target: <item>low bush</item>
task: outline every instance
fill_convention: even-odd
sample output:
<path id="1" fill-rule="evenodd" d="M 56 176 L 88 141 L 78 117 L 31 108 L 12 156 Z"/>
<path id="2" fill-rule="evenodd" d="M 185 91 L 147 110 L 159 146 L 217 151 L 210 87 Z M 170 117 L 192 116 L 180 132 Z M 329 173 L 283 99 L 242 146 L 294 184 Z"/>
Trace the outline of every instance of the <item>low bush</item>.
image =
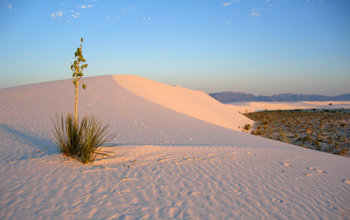
<path id="1" fill-rule="evenodd" d="M 76 122 L 75 119 L 69 112 L 64 119 L 63 115 L 60 116 L 56 115 L 56 122 L 54 122 L 54 128 L 53 133 L 55 138 L 54 141 L 56 144 L 60 153 L 67 157 L 79 160 L 84 164 L 91 164 L 95 159 L 97 155 L 108 156 L 108 152 L 101 150 L 103 146 L 116 146 L 114 145 L 105 145 L 116 137 L 116 133 L 108 134 L 107 130 L 109 127 L 109 125 L 102 125 L 102 122 L 97 118 L 91 115 L 84 116 L 80 122 L 78 118 Z"/>

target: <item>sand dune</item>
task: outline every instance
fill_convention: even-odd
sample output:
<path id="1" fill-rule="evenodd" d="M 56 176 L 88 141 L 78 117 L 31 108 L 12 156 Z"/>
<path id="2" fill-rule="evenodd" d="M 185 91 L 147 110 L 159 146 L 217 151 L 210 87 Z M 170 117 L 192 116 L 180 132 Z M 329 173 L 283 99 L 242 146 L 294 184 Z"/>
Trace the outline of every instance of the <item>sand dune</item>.
<path id="1" fill-rule="evenodd" d="M 55 113 L 74 111 L 74 87 L 71 80 L 66 80 L 36 84 L 0 90 L 0 219 L 350 219 L 350 174 L 349 169 L 350 159 L 302 148 L 254 136 L 237 131 L 237 127 L 247 120 L 233 108 L 217 102 L 201 92 L 166 85 L 136 76 L 102 76 L 83 79 L 88 88 L 79 93 L 79 114 L 92 113 L 111 124 L 110 129 L 119 133 L 115 141 L 119 146 L 110 149 L 115 157 L 98 160 L 92 165 L 83 165 L 75 161 L 67 161 L 58 154 L 55 148 L 43 149 L 54 145 L 52 141 L 52 121 Z"/>
<path id="2" fill-rule="evenodd" d="M 186 89 L 179 86 L 171 86 L 140 77 L 136 76 L 120 75 L 114 75 L 113 78 L 122 86 L 133 93 L 141 97 L 160 105 L 192 117 L 217 125 L 235 130 L 241 130 L 237 127 L 242 126 L 246 123 L 251 123 L 253 122 L 237 112 L 233 112 L 231 109 L 207 95 L 207 94 L 203 92 Z"/>

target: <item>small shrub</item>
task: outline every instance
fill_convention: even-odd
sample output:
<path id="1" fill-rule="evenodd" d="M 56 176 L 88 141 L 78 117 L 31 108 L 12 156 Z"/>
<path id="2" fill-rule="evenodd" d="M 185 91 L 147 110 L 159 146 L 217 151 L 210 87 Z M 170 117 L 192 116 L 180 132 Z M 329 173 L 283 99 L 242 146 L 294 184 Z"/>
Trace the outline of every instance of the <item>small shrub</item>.
<path id="1" fill-rule="evenodd" d="M 81 121 L 75 119 L 72 114 L 68 113 L 65 119 L 62 114 L 60 118 L 57 114 L 56 117 L 56 124 L 54 121 L 54 128 L 53 133 L 55 138 L 54 141 L 56 144 L 60 153 L 67 157 L 79 160 L 84 164 L 91 164 L 95 159 L 97 155 L 101 155 L 108 156 L 107 152 L 102 152 L 101 149 L 107 143 L 113 140 L 116 135 L 116 133 L 108 134 L 107 130 L 109 126 L 108 124 L 103 126 L 101 121 L 93 116 L 84 116 Z"/>
<path id="2" fill-rule="evenodd" d="M 251 124 L 248 124 L 248 123 L 244 125 L 243 129 L 247 132 L 250 130 L 251 126 Z"/>
<path id="3" fill-rule="evenodd" d="M 343 148 L 342 150 L 341 148 L 340 155 L 342 156 L 346 156 L 346 155 L 349 150 L 350 149 Z"/>

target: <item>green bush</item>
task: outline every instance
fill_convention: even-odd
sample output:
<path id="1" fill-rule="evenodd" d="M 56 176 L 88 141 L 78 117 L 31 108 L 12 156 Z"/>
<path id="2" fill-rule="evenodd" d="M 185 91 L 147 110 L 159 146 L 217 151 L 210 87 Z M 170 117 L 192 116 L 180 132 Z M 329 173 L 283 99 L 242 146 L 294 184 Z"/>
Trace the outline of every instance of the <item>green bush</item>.
<path id="1" fill-rule="evenodd" d="M 79 118 L 75 121 L 74 117 L 69 112 L 64 119 L 64 117 L 62 114 L 60 118 L 57 114 L 56 117 L 56 124 L 54 121 L 54 128 L 53 133 L 55 138 L 54 142 L 55 142 L 59 150 L 64 156 L 79 160 L 84 164 L 91 164 L 95 159 L 97 155 L 108 156 L 107 152 L 101 150 L 102 146 L 107 146 L 106 143 L 110 142 L 116 137 L 116 133 L 108 134 L 107 130 L 109 127 L 109 125 L 105 125 L 103 126 L 101 121 L 97 118 L 91 115 L 89 116 L 84 116 L 80 122 Z M 110 146 L 116 146 L 114 145 L 107 145 Z"/>

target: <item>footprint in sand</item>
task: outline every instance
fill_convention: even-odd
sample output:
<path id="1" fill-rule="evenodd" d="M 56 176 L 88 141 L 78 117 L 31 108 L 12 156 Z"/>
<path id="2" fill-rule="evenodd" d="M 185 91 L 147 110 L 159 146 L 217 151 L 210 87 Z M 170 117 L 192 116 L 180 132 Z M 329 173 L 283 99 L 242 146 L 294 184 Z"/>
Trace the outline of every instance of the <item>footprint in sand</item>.
<path id="1" fill-rule="evenodd" d="M 320 169 L 318 169 L 314 167 L 309 167 L 306 169 L 311 170 L 315 170 L 319 172 L 320 173 L 327 173 L 327 172 Z"/>
<path id="2" fill-rule="evenodd" d="M 237 154 L 237 152 L 228 152 L 225 154 Z"/>
<path id="3" fill-rule="evenodd" d="M 247 154 L 255 156 L 257 155 L 250 152 L 247 152 Z"/>
<path id="4" fill-rule="evenodd" d="M 280 163 L 280 164 L 285 166 L 287 167 L 291 166 L 290 167 L 292 166 L 288 163 Z"/>
<path id="5" fill-rule="evenodd" d="M 344 179 L 341 181 L 347 184 L 350 184 L 350 180 L 347 180 Z"/>
<path id="6" fill-rule="evenodd" d="M 200 192 L 187 192 L 187 194 L 192 195 L 198 195 L 203 193 Z"/>
<path id="7" fill-rule="evenodd" d="M 331 208 L 338 211 L 345 213 L 349 213 L 349 211 L 343 209 L 333 206 L 328 206 Z"/>
<path id="8" fill-rule="evenodd" d="M 286 203 L 282 200 L 271 199 L 273 200 L 270 201 L 277 202 L 283 204 L 284 204 Z"/>

